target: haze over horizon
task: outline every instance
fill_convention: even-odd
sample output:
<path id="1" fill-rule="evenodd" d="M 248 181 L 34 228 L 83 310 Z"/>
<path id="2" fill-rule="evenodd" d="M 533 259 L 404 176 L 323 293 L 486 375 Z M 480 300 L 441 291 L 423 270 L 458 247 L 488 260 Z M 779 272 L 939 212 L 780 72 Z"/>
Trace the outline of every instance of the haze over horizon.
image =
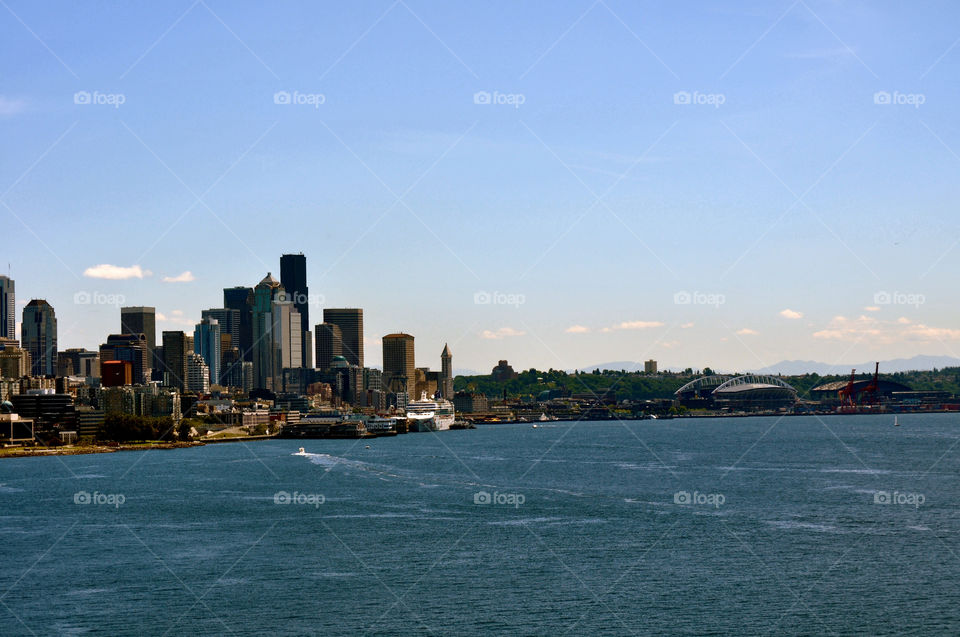
<path id="1" fill-rule="evenodd" d="M 96 347 L 120 326 L 118 304 L 156 306 L 159 330 L 192 330 L 203 309 L 222 306 L 222 288 L 257 284 L 289 251 L 306 254 L 314 325 L 325 307 L 363 307 L 368 364 L 380 365 L 380 336 L 400 330 L 416 336 L 417 365 L 437 367 L 444 343 L 450 343 L 455 367 L 487 371 L 503 357 L 517 369 L 575 369 L 605 361 L 658 359 L 660 367 L 753 369 L 792 359 L 836 363 L 933 355 L 960 357 L 960 330 L 953 273 L 960 264 L 960 221 L 954 211 L 960 168 L 957 5 L 944 1 L 916 7 L 808 1 L 741 3 L 735 10 L 706 3 L 650 6 L 607 0 L 542 7 L 507 3 L 461 6 L 408 0 L 335 5 L 179 2 L 162 5 L 60 5 L 58 10 L 17 0 L 0 9 L 4 80 L 0 88 L 0 212 L 6 219 L 5 255 L 17 287 L 18 313 L 31 298 L 45 298 L 56 308 L 60 347 Z"/>

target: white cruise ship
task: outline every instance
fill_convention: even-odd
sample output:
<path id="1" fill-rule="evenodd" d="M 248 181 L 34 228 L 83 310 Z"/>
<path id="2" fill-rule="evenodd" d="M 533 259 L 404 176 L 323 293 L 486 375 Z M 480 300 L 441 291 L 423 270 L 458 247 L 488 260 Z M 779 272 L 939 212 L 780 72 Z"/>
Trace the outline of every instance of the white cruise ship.
<path id="1" fill-rule="evenodd" d="M 424 391 L 420 399 L 409 403 L 406 408 L 406 414 L 410 431 L 440 431 L 449 430 L 451 425 L 455 422 L 455 410 L 453 405 L 450 401 L 443 399 L 428 399 Z"/>

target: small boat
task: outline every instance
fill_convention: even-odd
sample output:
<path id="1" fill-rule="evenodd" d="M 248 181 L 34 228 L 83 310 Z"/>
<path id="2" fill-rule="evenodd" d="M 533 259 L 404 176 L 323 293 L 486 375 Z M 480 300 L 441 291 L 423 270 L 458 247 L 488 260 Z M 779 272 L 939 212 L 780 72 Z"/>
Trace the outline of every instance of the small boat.
<path id="1" fill-rule="evenodd" d="M 365 448 L 365 449 L 369 449 L 371 448 L 370 445 L 366 445 Z"/>
<path id="2" fill-rule="evenodd" d="M 297 453 L 293 455 L 301 456 L 305 456 L 308 455 L 303 447 L 300 447 Z"/>
<path id="3" fill-rule="evenodd" d="M 532 427 L 534 429 L 538 428 L 538 425 L 537 424 L 533 424 Z"/>
<path id="4" fill-rule="evenodd" d="M 895 415 L 894 427 L 895 426 L 900 426 L 897 415 Z"/>

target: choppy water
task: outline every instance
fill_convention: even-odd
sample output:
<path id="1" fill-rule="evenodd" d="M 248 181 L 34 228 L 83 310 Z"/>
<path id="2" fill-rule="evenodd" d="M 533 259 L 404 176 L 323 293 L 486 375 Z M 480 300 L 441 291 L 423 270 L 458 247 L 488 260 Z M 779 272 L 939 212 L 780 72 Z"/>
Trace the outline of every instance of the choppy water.
<path id="1" fill-rule="evenodd" d="M 178 450 L 0 461 L 0 634 L 23 634 L 531 635 L 710 634 L 960 635 L 960 539 L 958 532 L 960 416 L 907 416 L 896 429 L 886 417 L 689 420 L 500 426 L 366 441 L 269 441 Z M 304 444 L 309 455 L 293 455 Z"/>

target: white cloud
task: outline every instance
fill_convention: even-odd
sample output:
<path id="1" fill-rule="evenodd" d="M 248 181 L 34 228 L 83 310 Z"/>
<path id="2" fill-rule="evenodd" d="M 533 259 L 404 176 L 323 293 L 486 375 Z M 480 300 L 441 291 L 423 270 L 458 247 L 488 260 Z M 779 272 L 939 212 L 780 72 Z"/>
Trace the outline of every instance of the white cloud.
<path id="1" fill-rule="evenodd" d="M 664 323 L 657 321 L 624 321 L 610 328 L 606 328 L 602 331 L 619 330 L 639 330 L 651 328 L 662 327 Z"/>
<path id="2" fill-rule="evenodd" d="M 172 310 L 169 315 L 157 311 L 155 317 L 158 322 L 163 322 L 172 324 L 178 326 L 193 327 L 197 321 L 195 321 L 185 318 L 182 310 Z"/>
<path id="3" fill-rule="evenodd" d="M 923 341 L 953 341 L 960 340 L 960 329 L 935 327 L 915 322 L 903 316 L 895 320 L 883 321 L 862 314 L 854 320 L 841 316 L 834 317 L 824 329 L 814 332 L 812 336 L 816 339 L 868 343 L 886 345 L 897 343 Z"/>
<path id="4" fill-rule="evenodd" d="M 588 327 L 580 325 L 574 325 L 565 329 L 565 333 L 574 334 L 579 334 L 588 333 L 592 330 Z"/>
<path id="5" fill-rule="evenodd" d="M 695 323 L 693 322 L 689 322 L 681 325 L 680 324 L 681 329 L 689 329 L 694 327 Z"/>
<path id="6" fill-rule="evenodd" d="M 507 337 L 521 336 L 526 333 L 509 327 L 504 327 L 495 331 L 487 330 L 481 332 L 480 336 L 485 339 L 498 340 Z"/>
<path id="7" fill-rule="evenodd" d="M 163 277 L 162 281 L 166 283 L 180 283 L 191 282 L 195 280 L 195 278 L 190 271 L 184 271 L 184 272 L 174 277 Z"/>
<path id="8" fill-rule="evenodd" d="M 27 104 L 25 100 L 12 98 L 0 95 L 0 117 L 8 117 L 13 116 L 25 111 Z"/>
<path id="9" fill-rule="evenodd" d="M 793 310 L 788 308 L 783 310 L 779 314 L 783 317 L 789 319 L 799 319 L 803 317 L 803 313 L 798 311 Z"/>
<path id="10" fill-rule="evenodd" d="M 878 306 L 867 306 L 863 308 L 865 311 L 872 312 L 878 312 L 882 309 Z"/>
<path id="11" fill-rule="evenodd" d="M 99 264 L 88 268 L 83 273 L 85 277 L 93 278 L 115 280 L 123 280 L 136 278 L 139 279 L 153 275 L 149 270 L 143 270 L 139 265 L 135 265 L 127 267 L 108 264 Z"/>
<path id="12" fill-rule="evenodd" d="M 736 332 L 736 334 L 741 335 L 756 335 L 759 333 L 758 332 L 752 329 L 748 328 L 742 328 Z"/>

